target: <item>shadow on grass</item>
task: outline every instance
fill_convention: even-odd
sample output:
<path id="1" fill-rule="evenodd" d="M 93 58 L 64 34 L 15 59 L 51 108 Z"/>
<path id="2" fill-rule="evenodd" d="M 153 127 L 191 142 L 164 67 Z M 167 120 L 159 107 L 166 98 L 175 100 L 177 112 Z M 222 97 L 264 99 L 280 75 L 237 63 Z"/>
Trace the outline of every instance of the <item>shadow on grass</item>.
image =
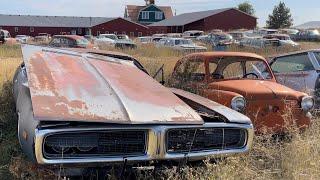
<path id="1" fill-rule="evenodd" d="M 0 175 L 1 179 L 8 178 L 12 179 L 12 176 L 9 170 L 9 166 L 12 158 L 21 154 L 18 141 L 17 134 L 17 117 L 15 111 L 15 107 L 13 98 L 12 87 L 12 82 L 6 81 L 0 89 Z"/>

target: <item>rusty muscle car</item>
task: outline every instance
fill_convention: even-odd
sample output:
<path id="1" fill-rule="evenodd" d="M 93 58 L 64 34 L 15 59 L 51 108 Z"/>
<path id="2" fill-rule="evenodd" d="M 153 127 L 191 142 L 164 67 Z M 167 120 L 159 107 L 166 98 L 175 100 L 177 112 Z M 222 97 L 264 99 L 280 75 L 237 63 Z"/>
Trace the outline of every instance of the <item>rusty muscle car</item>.
<path id="1" fill-rule="evenodd" d="M 249 118 L 238 112 L 199 96 L 182 90 L 166 88 L 152 78 L 137 60 L 126 55 L 87 49 L 72 50 L 57 49 L 46 47 L 27 45 L 22 45 L 23 63 L 17 70 L 14 79 L 14 96 L 18 118 L 18 136 L 22 149 L 29 158 L 40 165 L 60 165 L 78 167 L 99 166 L 99 164 L 111 164 L 122 163 L 135 164 L 141 162 L 161 161 L 198 160 L 213 156 L 228 155 L 247 152 L 250 148 L 253 137 L 253 127 Z"/>
<path id="2" fill-rule="evenodd" d="M 287 129 L 288 125 L 296 124 L 300 128 L 304 128 L 308 126 L 310 122 L 310 111 L 313 107 L 314 102 L 312 97 L 284 86 L 277 83 L 273 74 L 268 64 L 264 58 L 258 55 L 250 53 L 224 52 L 209 52 L 207 53 L 195 53 L 187 56 L 178 61 L 175 67 L 172 77 L 172 82 L 173 86 L 197 93 L 212 100 L 245 114 L 252 120 L 256 130 L 258 133 L 265 132 L 284 133 Z"/>

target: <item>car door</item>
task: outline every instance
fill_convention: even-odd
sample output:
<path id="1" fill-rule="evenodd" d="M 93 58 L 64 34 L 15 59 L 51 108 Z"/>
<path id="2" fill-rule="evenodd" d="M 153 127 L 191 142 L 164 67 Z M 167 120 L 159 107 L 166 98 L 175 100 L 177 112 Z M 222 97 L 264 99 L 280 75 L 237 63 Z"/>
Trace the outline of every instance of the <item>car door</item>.
<path id="1" fill-rule="evenodd" d="M 173 86 L 177 88 L 183 89 L 192 92 L 196 93 L 200 93 L 204 89 L 207 84 L 207 79 L 205 61 L 200 58 L 196 57 L 191 57 L 193 58 L 185 59 L 181 60 L 179 64 L 175 69 L 173 74 L 174 82 Z"/>
<path id="2" fill-rule="evenodd" d="M 274 59 L 270 64 L 276 78 L 277 82 L 298 91 L 306 92 L 306 93 L 310 94 L 314 89 L 315 82 L 317 78 L 317 74 L 313 64 L 308 53 L 299 53 L 301 54 L 297 54 L 280 57 Z"/>

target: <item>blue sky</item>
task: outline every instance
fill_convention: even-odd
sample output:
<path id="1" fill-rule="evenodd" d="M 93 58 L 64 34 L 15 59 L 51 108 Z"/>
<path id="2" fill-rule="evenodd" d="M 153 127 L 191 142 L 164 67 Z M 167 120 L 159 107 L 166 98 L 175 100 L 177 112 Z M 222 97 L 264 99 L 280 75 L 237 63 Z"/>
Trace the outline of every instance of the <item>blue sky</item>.
<path id="1" fill-rule="evenodd" d="M 143 5 L 145 0 L 69 0 L 1 0 L 0 10 L 0 14 L 46 15 L 69 16 L 90 16 L 113 17 L 123 16 L 124 12 L 124 8 L 126 4 L 132 4 Z M 169 5 L 179 14 L 186 12 L 190 12 L 213 9 L 230 7 L 234 7 L 245 0 L 155 0 L 157 5 Z M 320 20 L 320 13 L 319 0 L 283 0 L 291 10 L 294 20 L 294 24 L 298 25 L 305 22 L 313 20 Z M 272 11 L 273 7 L 281 0 L 248 0 L 255 8 L 259 26 L 264 26 L 268 16 Z"/>

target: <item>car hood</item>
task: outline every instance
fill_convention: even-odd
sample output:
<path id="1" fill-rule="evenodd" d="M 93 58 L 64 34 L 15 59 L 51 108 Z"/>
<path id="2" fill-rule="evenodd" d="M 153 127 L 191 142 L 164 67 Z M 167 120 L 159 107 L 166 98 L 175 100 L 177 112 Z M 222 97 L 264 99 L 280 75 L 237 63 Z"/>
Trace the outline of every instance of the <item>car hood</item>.
<path id="1" fill-rule="evenodd" d="M 22 45 L 23 57 L 27 71 L 28 81 L 31 97 L 34 116 L 35 120 L 62 121 L 79 121 L 132 124 L 167 124 L 171 123 L 178 124 L 203 124 L 201 117 L 190 107 L 175 95 L 167 88 L 163 86 L 146 74 L 135 67 L 131 61 L 121 61 L 113 58 L 83 53 L 67 50 L 39 47 L 40 46 Z"/>
<path id="2" fill-rule="evenodd" d="M 226 81 L 213 82 L 209 84 L 210 89 L 211 88 L 221 90 L 234 92 L 239 94 L 245 97 L 246 99 L 251 100 L 263 100 L 278 99 L 276 98 L 283 99 L 283 98 L 290 99 L 297 99 L 302 96 L 303 96 L 303 93 L 298 92 L 275 82 L 264 80 L 228 80 Z"/>

